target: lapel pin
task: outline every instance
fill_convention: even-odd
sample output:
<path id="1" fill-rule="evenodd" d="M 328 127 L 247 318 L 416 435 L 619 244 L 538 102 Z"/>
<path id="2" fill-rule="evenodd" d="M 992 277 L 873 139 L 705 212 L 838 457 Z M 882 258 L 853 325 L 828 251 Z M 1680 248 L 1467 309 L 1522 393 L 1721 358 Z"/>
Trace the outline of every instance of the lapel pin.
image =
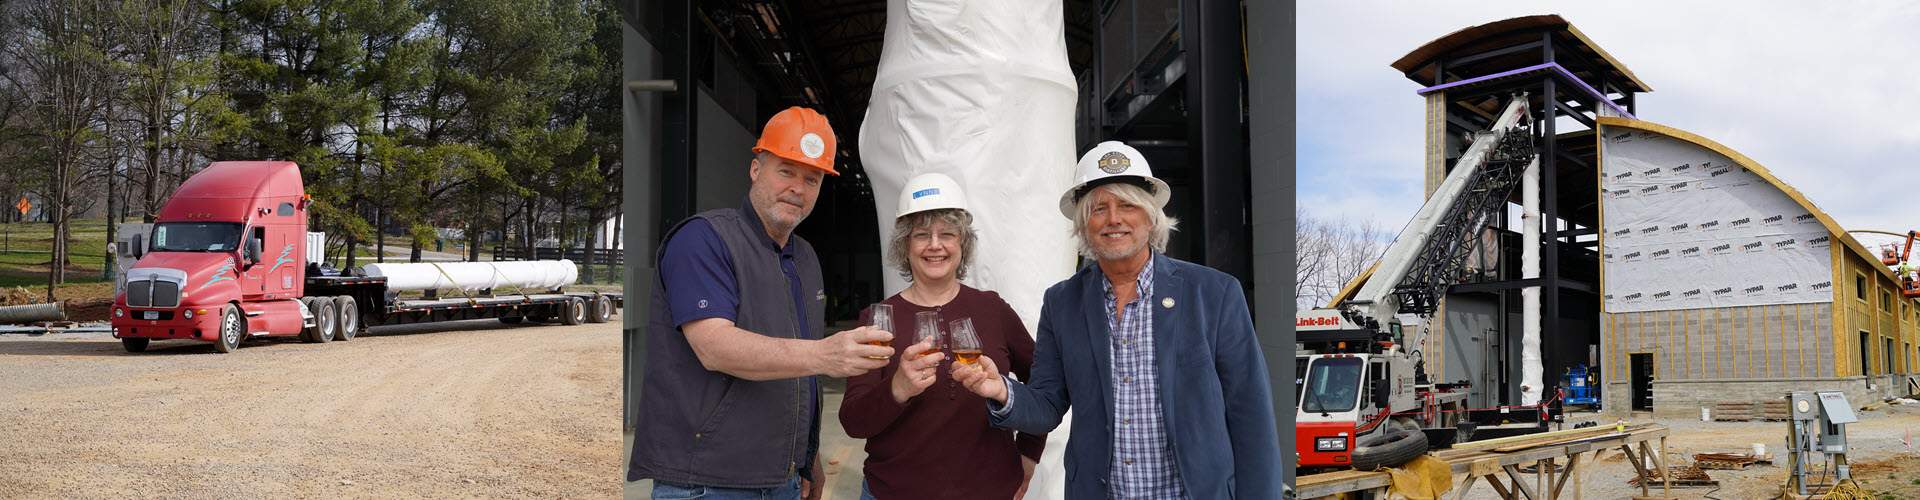
<path id="1" fill-rule="evenodd" d="M 1163 308 L 1171 308 L 1175 305 L 1175 300 L 1170 297 L 1165 297 L 1162 301 Z"/>

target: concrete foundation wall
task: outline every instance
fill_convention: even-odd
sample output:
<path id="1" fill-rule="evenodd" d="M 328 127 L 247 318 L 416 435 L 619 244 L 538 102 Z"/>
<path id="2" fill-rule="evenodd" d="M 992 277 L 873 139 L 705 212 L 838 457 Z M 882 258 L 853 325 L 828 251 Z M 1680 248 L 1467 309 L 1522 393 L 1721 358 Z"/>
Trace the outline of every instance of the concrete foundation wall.
<path id="1" fill-rule="evenodd" d="M 1698 418 L 1702 408 L 1712 408 L 1720 400 L 1740 400 L 1761 401 L 1780 398 L 1790 391 L 1823 390 L 1842 390 L 1855 408 L 1892 396 L 1907 396 L 1916 392 L 1913 384 L 1920 384 L 1920 373 L 1903 374 L 1842 377 L 1759 379 L 1657 380 L 1653 382 L 1653 416 L 1657 418 Z M 1629 384 L 1624 382 L 1606 383 L 1603 401 L 1606 415 L 1625 419 L 1631 414 Z"/>
<path id="2" fill-rule="evenodd" d="M 1630 353 L 1652 353 L 1657 381 L 1739 379 L 1799 379 L 1835 376 L 1832 304 L 1817 303 L 1642 312 L 1602 315 L 1602 340 L 1603 374 L 1609 383 L 1629 381 L 1628 364 Z"/>

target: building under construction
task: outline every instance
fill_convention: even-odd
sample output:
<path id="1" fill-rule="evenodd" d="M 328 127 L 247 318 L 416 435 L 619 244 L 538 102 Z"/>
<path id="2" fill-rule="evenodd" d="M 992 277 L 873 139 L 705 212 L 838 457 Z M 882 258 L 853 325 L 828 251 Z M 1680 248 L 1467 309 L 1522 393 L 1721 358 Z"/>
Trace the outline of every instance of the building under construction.
<path id="1" fill-rule="evenodd" d="M 1430 327 L 1425 369 L 1438 380 L 1472 385 L 1471 406 L 1521 405 L 1521 289 L 1540 286 L 1540 360 L 1548 386 L 1566 386 L 1569 370 L 1589 369 L 1608 413 L 1652 412 L 1657 416 L 1690 416 L 1721 401 L 1778 399 L 1786 390 L 1843 389 L 1854 402 L 1913 392 L 1914 328 L 1920 321 L 1892 269 L 1804 196 L 1734 149 L 1695 134 L 1639 119 L 1634 96 L 1653 89 L 1563 18 L 1547 15 L 1509 19 L 1464 29 L 1423 45 L 1391 65 L 1417 84 L 1426 106 L 1425 171 L 1430 195 L 1478 131 L 1486 130 L 1503 103 L 1521 93 L 1530 96 L 1540 156 L 1539 277 L 1521 277 L 1521 220 L 1515 206 L 1479 235 L 1467 278 L 1449 287 Z"/>

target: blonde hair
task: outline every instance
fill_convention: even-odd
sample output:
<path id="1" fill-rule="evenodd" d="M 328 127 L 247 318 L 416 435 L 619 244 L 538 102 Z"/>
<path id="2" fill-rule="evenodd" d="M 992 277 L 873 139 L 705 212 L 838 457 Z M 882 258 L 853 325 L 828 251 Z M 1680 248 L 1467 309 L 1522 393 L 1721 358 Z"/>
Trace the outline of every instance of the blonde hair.
<path id="1" fill-rule="evenodd" d="M 1151 250 L 1157 253 L 1164 253 L 1172 231 L 1177 227 L 1178 220 L 1168 215 L 1155 203 L 1153 195 L 1141 186 L 1125 182 L 1114 182 L 1091 189 L 1076 201 L 1071 233 L 1074 237 L 1080 255 L 1090 260 L 1097 260 L 1098 256 L 1094 251 L 1086 233 L 1087 221 L 1091 214 L 1093 193 L 1106 188 L 1123 202 L 1140 207 L 1149 214 L 1150 234 L 1148 242 Z"/>

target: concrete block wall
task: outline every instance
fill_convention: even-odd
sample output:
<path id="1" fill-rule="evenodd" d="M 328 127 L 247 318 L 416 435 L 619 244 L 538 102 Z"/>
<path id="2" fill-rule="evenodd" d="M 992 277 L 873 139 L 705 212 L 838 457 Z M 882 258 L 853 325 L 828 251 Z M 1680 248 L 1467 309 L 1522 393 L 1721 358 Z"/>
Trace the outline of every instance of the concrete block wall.
<path id="1" fill-rule="evenodd" d="M 1911 384 L 1920 384 L 1920 374 L 1906 373 L 1874 376 L 1760 379 L 1656 380 L 1652 383 L 1653 398 L 1653 416 L 1657 418 L 1699 418 L 1701 408 L 1712 408 L 1719 400 L 1739 400 L 1762 401 L 1781 397 L 1790 391 L 1823 390 L 1841 390 L 1855 407 L 1863 406 L 1890 396 L 1906 396 L 1915 392 Z M 1626 418 L 1632 413 L 1628 383 L 1608 383 L 1603 398 L 1605 414 L 1618 418 Z"/>

